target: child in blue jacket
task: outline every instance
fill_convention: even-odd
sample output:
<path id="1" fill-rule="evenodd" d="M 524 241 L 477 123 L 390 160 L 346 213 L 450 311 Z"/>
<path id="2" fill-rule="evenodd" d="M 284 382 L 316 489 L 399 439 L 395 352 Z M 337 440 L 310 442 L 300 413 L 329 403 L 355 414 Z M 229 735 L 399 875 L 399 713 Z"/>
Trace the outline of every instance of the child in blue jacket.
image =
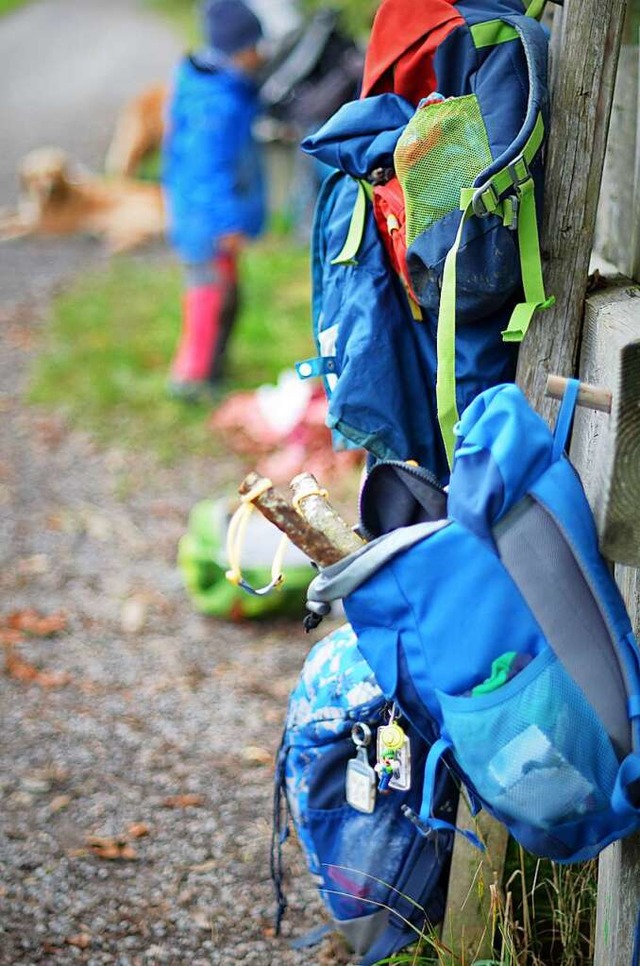
<path id="1" fill-rule="evenodd" d="M 219 384 L 228 339 L 236 316 L 238 302 L 237 257 L 247 239 L 260 234 L 265 220 L 265 188 L 259 147 L 253 137 L 252 126 L 259 109 L 258 89 L 254 76 L 263 62 L 257 47 L 263 32 L 257 16 L 240 0 L 209 0 L 202 11 L 206 48 L 184 58 L 177 69 L 163 150 L 163 179 L 169 226 L 169 237 L 185 267 L 186 290 L 184 294 L 182 333 L 171 368 L 170 390 L 180 396 L 195 397 Z"/>

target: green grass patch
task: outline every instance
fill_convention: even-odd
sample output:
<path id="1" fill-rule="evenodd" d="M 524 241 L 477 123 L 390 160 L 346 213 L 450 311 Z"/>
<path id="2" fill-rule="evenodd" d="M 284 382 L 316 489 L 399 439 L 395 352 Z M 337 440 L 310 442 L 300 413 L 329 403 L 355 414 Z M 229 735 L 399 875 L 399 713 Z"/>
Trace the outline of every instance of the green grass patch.
<path id="1" fill-rule="evenodd" d="M 168 262 L 159 266 L 123 256 L 112 260 L 106 272 L 96 273 L 78 282 L 54 301 L 47 341 L 33 369 L 29 398 L 32 403 L 62 411 L 74 426 L 91 432 L 100 443 L 153 451 L 162 461 L 173 463 L 190 454 L 213 453 L 218 445 L 206 422 L 211 406 L 186 404 L 169 398 L 166 392 L 167 373 L 180 331 L 182 280 L 179 267 Z M 312 353 L 308 253 L 285 240 L 269 237 L 246 252 L 242 266 L 242 307 L 229 351 L 227 389 L 252 389 L 275 380 L 281 370 Z"/>
<path id="2" fill-rule="evenodd" d="M 10 12 L 19 7 L 25 5 L 28 0 L 0 0 L 0 16 Z"/>
<path id="3" fill-rule="evenodd" d="M 201 37 L 199 13 L 200 7 L 197 0 L 146 0 L 147 6 L 170 19 L 178 28 L 189 45 L 196 45 L 201 42 Z"/>

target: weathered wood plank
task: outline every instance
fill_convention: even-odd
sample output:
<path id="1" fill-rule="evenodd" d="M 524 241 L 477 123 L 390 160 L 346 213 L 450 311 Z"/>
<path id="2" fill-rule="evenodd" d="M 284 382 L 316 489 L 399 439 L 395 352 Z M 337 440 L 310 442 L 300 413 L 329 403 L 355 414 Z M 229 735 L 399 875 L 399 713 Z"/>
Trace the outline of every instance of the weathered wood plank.
<path id="1" fill-rule="evenodd" d="M 616 406 L 623 409 L 629 400 L 621 399 L 621 392 L 639 393 L 640 379 L 625 390 L 624 347 L 640 344 L 640 290 L 627 279 L 618 278 L 611 285 L 589 297 L 586 303 L 579 376 L 586 381 L 613 388 L 613 415 L 589 410 L 577 410 L 570 456 L 580 474 L 602 535 L 610 528 L 606 495 L 616 481 L 616 459 L 620 460 L 620 446 L 616 446 L 617 424 L 626 417 L 616 416 Z M 630 966 L 636 918 L 640 904 L 640 834 L 611 845 L 601 854 L 599 866 L 597 922 L 594 966 Z M 638 569 L 616 566 L 616 577 L 629 611 L 636 634 L 640 631 L 640 577 Z M 629 513 L 629 524 L 638 537 L 640 501 L 635 500 L 635 514 Z M 640 472 L 640 455 L 636 438 L 635 471 L 636 477 Z"/>
<path id="2" fill-rule="evenodd" d="M 638 221 L 640 217 L 637 180 L 636 159 L 638 155 L 638 83 L 639 77 L 638 32 L 640 24 L 640 0 L 629 0 L 624 24 L 605 159 L 597 218 L 595 250 L 616 266 L 617 270 L 630 277 L 636 277 L 634 262 L 637 245 L 629 243 L 638 232 Z"/>
<path id="3" fill-rule="evenodd" d="M 483 854 L 460 834 L 456 836 L 452 858 L 449 880 L 446 911 L 441 934 L 443 944 L 454 952 L 460 962 L 471 963 L 479 959 L 493 959 L 490 886 L 502 887 L 503 872 L 509 835 L 506 828 L 483 810 L 473 819 L 463 794 L 459 800 L 456 824 L 458 828 L 475 828 L 488 850 Z"/>
<path id="4" fill-rule="evenodd" d="M 586 301 L 580 369 L 581 379 L 612 389 L 613 397 L 611 416 L 591 410 L 579 410 L 576 415 L 571 456 L 582 478 L 597 523 L 602 553 L 610 560 L 640 567 L 640 287 L 622 278 L 592 296 Z"/>
<path id="5" fill-rule="evenodd" d="M 535 318 L 520 351 L 517 380 L 536 409 L 548 419 L 555 406 L 544 394 L 548 374 L 572 375 L 576 372 L 583 307 L 586 292 L 589 260 L 592 248 L 598 199 L 626 0 L 589 1 L 567 0 L 562 21 L 562 38 L 554 71 L 553 116 L 548 145 L 545 193 L 545 214 L 542 229 L 542 252 L 547 292 L 556 295 L 556 305 Z"/>

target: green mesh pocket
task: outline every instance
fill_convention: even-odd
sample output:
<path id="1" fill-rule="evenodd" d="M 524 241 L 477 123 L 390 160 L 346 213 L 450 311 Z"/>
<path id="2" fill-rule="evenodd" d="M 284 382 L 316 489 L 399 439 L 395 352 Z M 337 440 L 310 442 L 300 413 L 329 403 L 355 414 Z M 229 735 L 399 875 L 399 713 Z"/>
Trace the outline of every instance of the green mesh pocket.
<path id="1" fill-rule="evenodd" d="M 461 189 L 472 187 L 477 176 L 491 164 L 492 158 L 487 135 L 476 96 L 468 95 L 428 104 L 418 108 L 397 143 L 394 155 L 395 170 L 405 194 L 407 245 L 411 244 L 419 234 L 452 211 L 459 208 Z"/>

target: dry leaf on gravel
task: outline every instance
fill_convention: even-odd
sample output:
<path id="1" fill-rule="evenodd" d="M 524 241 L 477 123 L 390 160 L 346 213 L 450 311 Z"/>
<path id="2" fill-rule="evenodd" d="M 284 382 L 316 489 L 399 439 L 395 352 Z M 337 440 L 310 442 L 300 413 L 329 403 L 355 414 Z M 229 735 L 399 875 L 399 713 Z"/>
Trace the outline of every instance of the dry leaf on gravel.
<path id="1" fill-rule="evenodd" d="M 53 688 L 62 687 L 70 683 L 72 679 L 70 675 L 65 672 L 53 672 L 41 670 L 31 663 L 18 656 L 12 648 L 8 648 L 5 655 L 5 673 L 10 677 L 25 683 L 32 683 L 44 688 Z"/>
<path id="2" fill-rule="evenodd" d="M 66 944 L 81 949 L 87 949 L 91 944 L 92 938 L 90 934 L 86 933 L 81 933 L 67 937 L 65 939 Z"/>
<path id="3" fill-rule="evenodd" d="M 67 615 L 61 611 L 47 615 L 43 615 L 34 609 L 12 611 L 1 620 L 6 628 L 34 637 L 49 637 L 59 633 L 66 629 L 68 621 Z"/>
<path id="4" fill-rule="evenodd" d="M 175 808 L 198 807 L 204 805 L 204 796 L 199 794 L 179 794 L 181 795 L 168 796 L 162 803 L 163 807 L 170 808 Z"/>
<path id="5" fill-rule="evenodd" d="M 147 836 L 150 834 L 149 826 L 141 822 L 133 823 L 128 827 L 127 832 L 128 837 L 133 839 L 140 838 Z"/>
<path id="6" fill-rule="evenodd" d="M 130 861 L 137 860 L 138 856 L 136 851 L 125 839 L 115 838 L 105 838 L 94 836 L 87 836 L 86 842 L 92 853 L 98 858 L 112 861 L 116 860 L 125 861 Z"/>
<path id="7" fill-rule="evenodd" d="M 243 760 L 249 764 L 256 764 L 265 765 L 273 763 L 274 755 L 272 751 L 259 746 L 250 745 L 243 748 L 241 754 Z"/>

